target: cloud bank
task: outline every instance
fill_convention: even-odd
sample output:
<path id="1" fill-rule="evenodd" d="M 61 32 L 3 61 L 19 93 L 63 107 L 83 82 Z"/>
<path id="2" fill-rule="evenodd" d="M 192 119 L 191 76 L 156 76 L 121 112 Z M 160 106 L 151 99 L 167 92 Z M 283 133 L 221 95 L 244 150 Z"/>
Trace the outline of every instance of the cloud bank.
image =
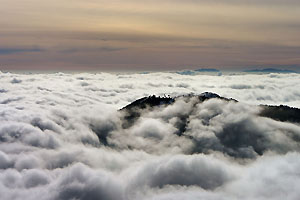
<path id="1" fill-rule="evenodd" d="M 250 199 L 298 199 L 300 192 L 300 179 L 298 170 L 300 166 L 300 127 L 298 123 L 283 122 L 260 116 L 261 108 L 258 104 L 286 104 L 291 106 L 300 107 L 299 93 L 295 85 L 299 84 L 299 74 L 240 75 L 236 74 L 218 76 L 202 75 L 187 76 L 174 73 L 121 74 L 96 73 L 69 74 L 65 73 L 45 74 L 24 74 L 0 73 L 0 187 L 1 199 L 40 199 L 44 200 L 61 199 L 98 199 L 121 200 L 144 199 Z M 187 98 L 179 98 L 169 106 L 158 106 L 154 108 L 136 109 L 134 118 L 126 118 L 128 113 L 119 109 L 141 97 L 155 94 L 176 96 L 193 92 L 197 94 L 210 90 L 226 97 L 235 98 L 241 102 L 212 99 L 200 103 L 195 97 Z"/>

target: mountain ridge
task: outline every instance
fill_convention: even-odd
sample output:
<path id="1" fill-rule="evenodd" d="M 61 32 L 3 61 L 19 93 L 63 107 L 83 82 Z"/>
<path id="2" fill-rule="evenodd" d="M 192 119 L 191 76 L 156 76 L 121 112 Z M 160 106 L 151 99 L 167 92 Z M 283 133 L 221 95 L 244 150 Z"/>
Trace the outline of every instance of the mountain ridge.
<path id="1" fill-rule="evenodd" d="M 244 70 L 244 72 L 253 73 L 297 73 L 296 71 L 284 69 L 269 68 L 265 68 L 263 69 L 256 69 Z"/>
<path id="2" fill-rule="evenodd" d="M 238 102 L 236 99 L 223 97 L 215 93 L 209 92 L 204 92 L 200 94 L 194 94 L 180 95 L 175 97 L 167 96 L 162 96 L 164 97 L 152 95 L 147 97 L 140 98 L 133 102 L 120 109 L 120 111 L 125 111 L 129 112 L 134 115 L 128 118 L 135 116 L 136 117 L 140 116 L 137 114 L 138 109 L 144 109 L 148 108 L 153 109 L 160 106 L 166 106 L 170 105 L 174 103 L 179 99 L 189 100 L 191 98 L 198 98 L 199 102 L 197 103 L 201 103 L 207 100 L 212 99 L 221 99 L 219 100 Z M 267 117 L 279 121 L 296 123 L 300 123 L 300 109 L 292 107 L 285 105 L 257 105 L 262 108 L 261 113 L 260 111 L 259 116 L 263 117 Z"/>

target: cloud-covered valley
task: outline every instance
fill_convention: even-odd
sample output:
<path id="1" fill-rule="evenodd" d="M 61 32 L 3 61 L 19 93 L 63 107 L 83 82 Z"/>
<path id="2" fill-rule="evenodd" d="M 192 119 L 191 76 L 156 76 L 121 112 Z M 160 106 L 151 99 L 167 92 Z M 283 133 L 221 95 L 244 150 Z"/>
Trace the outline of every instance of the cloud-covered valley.
<path id="1" fill-rule="evenodd" d="M 261 104 L 284 105 L 300 108 L 300 94 L 296 85 L 300 85 L 300 74 L 231 74 L 219 76 L 199 74 L 191 76 L 167 73 L 122 74 L 104 73 L 58 73 L 26 74 L 0 73 L 0 189 L 1 199 L 38 199 L 42 200 L 65 199 L 149 200 L 154 199 L 164 200 L 171 199 L 231 199 L 284 199 L 297 200 L 300 195 L 300 126 L 297 121 L 279 120 L 262 115 Z M 177 97 L 175 102 L 169 104 L 143 108 L 134 107 L 130 110 L 120 109 L 138 99 L 150 95 Z M 200 102 L 197 95 L 207 91 L 213 92 L 229 99 L 212 98 Z M 230 97 L 239 101 L 229 100 Z M 197 94 L 186 97 L 191 93 Z"/>

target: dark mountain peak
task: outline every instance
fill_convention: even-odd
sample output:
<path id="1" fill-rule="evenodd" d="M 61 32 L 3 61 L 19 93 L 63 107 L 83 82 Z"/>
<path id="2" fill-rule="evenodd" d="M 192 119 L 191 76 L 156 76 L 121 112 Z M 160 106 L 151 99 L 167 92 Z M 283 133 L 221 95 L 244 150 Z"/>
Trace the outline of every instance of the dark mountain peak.
<path id="1" fill-rule="evenodd" d="M 141 98 L 135 101 L 120 110 L 125 114 L 125 118 L 129 121 L 136 118 L 140 117 L 143 112 L 145 112 L 141 110 L 148 109 L 153 110 L 159 107 L 165 107 L 172 104 L 177 101 L 182 99 L 188 103 L 192 98 L 197 100 L 192 102 L 194 104 L 198 104 L 210 99 L 219 99 L 225 101 L 239 102 L 232 98 L 226 98 L 219 95 L 215 93 L 209 92 L 205 92 L 200 94 L 192 94 L 182 95 L 174 97 L 163 95 L 165 96 L 159 96 L 153 95 L 146 97 Z M 283 121 L 295 123 L 300 123 L 300 109 L 282 105 L 278 106 L 260 105 L 261 109 L 259 116 L 264 117 L 271 118 L 278 121 Z"/>
<path id="2" fill-rule="evenodd" d="M 178 96 L 174 98 L 176 100 L 180 98 L 185 98 L 183 99 L 188 100 L 192 98 L 198 98 L 199 102 L 201 102 L 211 99 L 219 99 L 227 101 L 232 101 L 236 102 L 238 101 L 232 98 L 229 98 L 223 97 L 215 93 L 211 92 L 204 92 L 200 94 L 196 94 L 190 93 L 192 94 Z"/>
<path id="3" fill-rule="evenodd" d="M 180 99 L 185 101 L 188 102 L 193 98 L 197 98 L 197 102 L 193 102 L 194 104 L 201 103 L 207 100 L 214 98 L 221 99 L 227 101 L 232 101 L 230 100 L 237 101 L 233 99 L 228 99 L 220 96 L 217 94 L 209 92 L 205 92 L 197 95 L 195 94 L 180 95 L 182 96 L 173 97 L 164 95 L 163 97 L 159 96 L 152 95 L 150 96 L 141 98 L 137 100 L 126 106 L 120 110 L 123 114 L 124 116 L 123 124 L 123 128 L 127 128 L 132 126 L 139 117 L 143 114 L 145 109 L 153 110 L 156 108 L 164 106 L 165 107 L 172 104 L 178 100 Z"/>
<path id="4" fill-rule="evenodd" d="M 226 98 L 222 97 L 215 93 L 209 92 L 203 92 L 205 93 L 197 94 L 193 94 L 193 93 L 185 95 L 181 95 L 176 97 L 167 96 L 165 95 L 161 97 L 161 96 L 152 95 L 150 96 L 141 98 L 133 102 L 121 109 L 121 110 L 136 109 L 142 109 L 156 107 L 156 106 L 169 105 L 173 103 L 178 99 L 181 98 L 182 99 L 188 100 L 195 97 L 199 99 L 200 102 L 202 102 L 209 99 L 215 98 L 224 100 L 229 101 L 237 101 L 238 100 Z"/>
<path id="5" fill-rule="evenodd" d="M 165 96 L 161 97 L 161 96 L 152 95 L 150 96 L 141 98 L 135 101 L 121 109 L 121 110 L 125 110 L 135 108 L 144 109 L 148 107 L 151 107 L 163 105 L 167 105 L 172 104 L 175 100 L 175 99 L 169 96 Z"/>
<path id="6" fill-rule="evenodd" d="M 266 105 L 262 105 L 260 106 L 264 109 L 261 110 L 260 116 L 271 118 L 278 121 L 288 122 L 295 123 L 300 123 L 300 109 L 298 108 L 291 107 L 284 105 L 276 106 Z"/>

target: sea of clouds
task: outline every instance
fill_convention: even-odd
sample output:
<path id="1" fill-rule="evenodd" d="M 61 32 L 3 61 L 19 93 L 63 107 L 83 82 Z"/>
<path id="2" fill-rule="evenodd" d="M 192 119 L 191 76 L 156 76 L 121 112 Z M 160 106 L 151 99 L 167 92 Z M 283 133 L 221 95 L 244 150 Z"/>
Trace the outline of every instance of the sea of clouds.
<path id="1" fill-rule="evenodd" d="M 259 200 L 268 199 L 300 199 L 300 125 L 295 123 L 281 122 L 259 116 L 260 109 L 259 104 L 287 105 L 300 108 L 300 74 L 231 74 L 219 76 L 198 74 L 192 76 L 173 73 L 119 73 L 56 73 L 28 74 L 0 73 L 0 199 L 6 200 L 21 199 L 37 199 L 41 200 L 64 199 L 83 199 L 129 200 L 154 199 L 164 200 L 171 199 L 203 199 L 210 200 L 255 199 Z M 186 101 L 179 99 L 172 105 L 141 111 L 141 116 L 128 127 L 124 128 L 124 114 L 118 110 L 139 98 L 150 95 L 168 95 L 175 96 L 192 93 L 199 94 L 207 91 L 214 92 L 222 96 L 239 100 L 237 102 L 214 99 L 195 104 L 195 100 Z M 180 134 L 182 121 L 188 122 L 183 136 Z"/>

